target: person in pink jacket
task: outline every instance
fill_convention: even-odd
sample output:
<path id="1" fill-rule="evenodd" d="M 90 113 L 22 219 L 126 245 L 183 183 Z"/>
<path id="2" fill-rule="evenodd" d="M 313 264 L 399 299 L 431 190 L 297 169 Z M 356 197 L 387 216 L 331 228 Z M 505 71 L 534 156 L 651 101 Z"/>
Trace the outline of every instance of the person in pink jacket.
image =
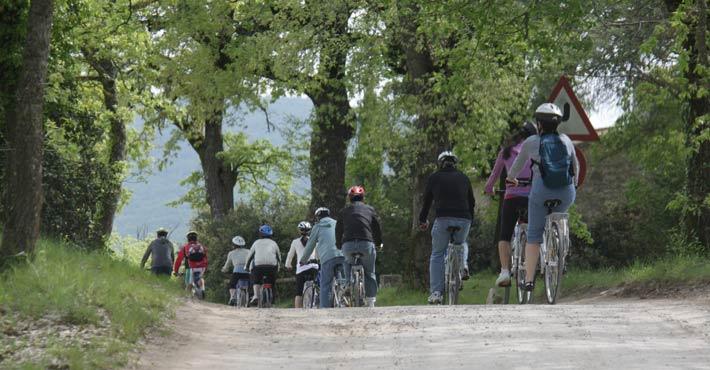
<path id="1" fill-rule="evenodd" d="M 530 185 L 517 187 L 507 183 L 505 192 L 500 220 L 500 232 L 498 246 L 501 267 L 501 271 L 496 281 L 497 285 L 503 287 L 511 285 L 510 274 L 511 248 L 511 240 L 520 212 L 526 212 L 528 204 L 528 195 L 530 191 Z M 523 141 L 528 137 L 537 133 L 535 125 L 527 121 L 520 130 L 511 136 L 506 145 L 500 150 L 492 172 L 489 177 L 485 186 L 485 194 L 494 195 L 494 185 L 501 177 L 504 168 L 507 174 L 521 149 Z M 517 178 L 527 180 L 531 179 L 531 164 L 529 160 Z"/>

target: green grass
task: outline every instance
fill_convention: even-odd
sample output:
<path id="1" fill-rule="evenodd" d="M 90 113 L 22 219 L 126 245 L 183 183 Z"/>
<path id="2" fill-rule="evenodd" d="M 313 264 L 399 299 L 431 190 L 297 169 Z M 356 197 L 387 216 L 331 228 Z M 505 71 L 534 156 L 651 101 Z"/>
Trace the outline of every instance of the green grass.
<path id="1" fill-rule="evenodd" d="M 184 293 L 174 281 L 164 280 L 153 276 L 132 263 L 112 257 L 106 253 L 80 251 L 55 242 L 42 240 L 31 262 L 17 265 L 0 275 L 0 312 L 10 312 L 0 324 L 4 331 L 18 322 L 49 317 L 57 324 L 85 327 L 104 327 L 106 335 L 92 339 L 89 343 L 77 343 L 51 337 L 44 358 L 28 363 L 14 365 L 19 368 L 44 368 L 51 357 L 59 359 L 73 368 L 111 368 L 125 363 L 127 350 L 151 328 L 155 328 L 171 311 L 177 297 Z M 0 359 L 3 354 L 0 345 Z M 0 362 L 0 367 L 8 365 Z"/>
<path id="2" fill-rule="evenodd" d="M 563 279 L 562 296 L 581 296 L 595 293 L 601 290 L 619 287 L 632 288 L 642 288 L 646 286 L 652 286 L 659 288 L 710 282 L 710 259 L 706 257 L 688 256 L 674 256 L 652 262 L 639 262 L 626 268 L 613 270 L 570 270 Z M 428 292 L 404 288 L 383 288 L 378 291 L 377 306 L 408 305 L 427 305 Z M 490 288 L 494 286 L 496 276 L 492 274 L 475 274 L 470 280 L 465 282 L 460 297 L 461 304 L 484 304 Z M 543 302 L 540 279 L 537 286 L 535 302 Z M 499 288 L 499 294 L 503 294 L 503 290 Z M 511 295 L 516 294 L 511 290 Z M 512 295 L 511 301 L 515 299 Z"/>

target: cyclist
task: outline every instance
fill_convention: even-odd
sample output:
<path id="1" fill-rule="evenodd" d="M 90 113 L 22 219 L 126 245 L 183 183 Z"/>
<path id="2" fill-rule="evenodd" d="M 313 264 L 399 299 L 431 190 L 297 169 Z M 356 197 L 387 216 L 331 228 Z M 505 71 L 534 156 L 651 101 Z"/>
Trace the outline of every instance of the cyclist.
<path id="1" fill-rule="evenodd" d="M 151 268 L 152 273 L 159 276 L 162 275 L 169 277 L 171 272 L 171 268 L 174 260 L 174 245 L 167 239 L 168 233 L 164 228 L 159 228 L 156 233 L 158 237 L 150 243 L 142 258 L 140 266 L 143 269 L 148 258 L 152 255 Z"/>
<path id="2" fill-rule="evenodd" d="M 321 264 L 320 282 L 319 280 L 321 294 L 320 307 L 325 308 L 332 307 L 333 302 L 331 302 L 332 281 L 337 272 L 336 269 L 343 271 L 344 258 L 342 253 L 336 246 L 335 230 L 336 228 L 336 221 L 330 217 L 330 210 L 324 207 L 320 207 L 315 212 L 316 222 L 311 231 L 310 237 L 306 245 L 299 263 L 303 265 L 307 264 L 310 257 L 314 250 L 320 258 Z"/>
<path id="3" fill-rule="evenodd" d="M 469 275 L 466 257 L 468 253 L 466 241 L 474 214 L 475 201 L 469 178 L 455 167 L 459 159 L 450 151 L 443 151 L 437 158 L 439 169 L 428 178 L 421 210 L 419 215 L 420 229 L 425 230 L 430 226 L 427 218 L 431 203 L 435 202 L 436 217 L 431 231 L 432 241 L 432 253 L 430 259 L 430 295 L 427 301 L 431 304 L 440 304 L 443 300 L 445 265 L 445 254 L 450 238 L 450 234 L 447 228 L 453 226 L 461 228 L 454 235 L 454 243 L 464 245 L 464 269 L 463 280 L 468 279 Z"/>
<path id="4" fill-rule="evenodd" d="M 249 305 L 255 305 L 261 292 L 261 285 L 266 282 L 275 283 L 276 277 L 281 259 L 279 248 L 276 242 L 271 239 L 273 236 L 273 230 L 269 224 L 263 224 L 258 228 L 259 238 L 252 245 L 243 268 L 247 270 L 251 270 L 251 275 L 254 295 Z M 253 260 L 253 267 L 250 267 Z"/>
<path id="5" fill-rule="evenodd" d="M 511 247 L 511 240 L 520 212 L 527 212 L 528 196 L 530 189 L 530 185 L 518 187 L 507 184 L 503 201 L 500 223 L 500 233 L 498 237 L 498 248 L 501 267 L 500 273 L 495 284 L 502 287 L 510 286 L 511 282 L 510 275 Z M 537 133 L 535 125 L 530 122 L 525 122 L 522 128 L 508 139 L 508 143 L 500 150 L 494 166 L 485 186 L 485 193 L 494 196 L 493 186 L 500 177 L 503 170 L 509 172 L 514 161 L 522 147 L 523 140 Z M 524 179 L 529 181 L 531 176 L 530 163 L 528 159 L 519 176 Z"/>
<path id="6" fill-rule="evenodd" d="M 198 242 L 198 234 L 194 231 L 189 231 L 186 236 L 188 242 L 181 248 L 175 261 L 173 269 L 174 274 L 177 275 L 178 270 L 182 261 L 186 258 L 189 266 L 192 279 L 190 280 L 192 284 L 198 284 L 203 292 L 205 288 L 205 284 L 203 276 L 208 266 L 207 248 Z"/>
<path id="7" fill-rule="evenodd" d="M 527 242 L 525 251 L 526 261 L 526 279 L 525 287 L 527 291 L 532 291 L 534 287 L 534 278 L 539 255 L 539 249 L 542 242 L 547 211 L 544 202 L 551 199 L 558 199 L 562 202 L 551 211 L 556 212 L 565 212 L 573 204 L 576 194 L 577 175 L 579 166 L 573 143 L 568 136 L 558 133 L 557 129 L 563 116 L 559 107 L 551 103 L 544 103 L 537 108 L 534 115 L 540 134 L 531 136 L 524 141 L 520 152 L 514 162 L 507 176 L 507 181 L 517 186 L 518 182 L 517 177 L 529 159 L 532 161 L 533 180 L 528 203 L 528 219 Z M 555 159 L 554 163 L 549 161 Z"/>
<path id="8" fill-rule="evenodd" d="M 303 255 L 309 236 L 312 227 L 310 223 L 306 221 L 302 221 L 298 225 L 300 236 L 292 241 L 286 260 L 285 266 L 288 270 L 292 269 L 293 260 L 300 261 Z M 296 274 L 296 288 L 294 302 L 294 308 L 303 308 L 302 292 L 303 293 L 305 282 L 314 278 L 312 270 L 308 270 Z M 309 258 L 309 260 L 316 260 L 315 252 Z"/>
<path id="9" fill-rule="evenodd" d="M 222 269 L 222 272 L 227 273 L 231 264 L 232 268 L 232 274 L 229 285 L 230 298 L 229 305 L 235 305 L 236 301 L 236 293 L 238 282 L 241 280 L 250 280 L 250 276 L 244 267 L 246 263 L 249 254 L 249 250 L 245 248 L 246 243 L 243 237 L 239 236 L 235 236 L 232 241 L 233 250 L 229 252 L 225 263 Z"/>
<path id="10" fill-rule="evenodd" d="M 377 285 L 375 270 L 376 254 L 375 245 L 381 245 L 382 241 L 379 219 L 373 207 L 364 203 L 365 189 L 361 186 L 352 186 L 348 191 L 348 196 L 351 203 L 340 212 L 340 220 L 336 225 L 336 237 L 337 243 L 341 248 L 347 262 L 345 266 L 345 276 L 349 278 L 351 264 L 354 260 L 353 253 L 362 253 L 362 262 L 365 273 L 365 294 L 368 307 L 374 307 L 376 299 Z"/>

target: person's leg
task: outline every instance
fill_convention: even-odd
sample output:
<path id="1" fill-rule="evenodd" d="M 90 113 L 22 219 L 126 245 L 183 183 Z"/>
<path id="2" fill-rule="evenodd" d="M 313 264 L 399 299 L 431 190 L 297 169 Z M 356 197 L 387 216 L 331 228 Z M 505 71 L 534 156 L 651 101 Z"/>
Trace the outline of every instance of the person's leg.
<path id="1" fill-rule="evenodd" d="M 511 254 L 512 254 L 510 241 L 501 240 L 498 244 L 498 248 L 501 267 L 501 271 L 510 271 Z"/>
<path id="2" fill-rule="evenodd" d="M 468 251 L 468 247 L 467 238 L 469 233 L 472 220 L 457 218 L 451 226 L 458 226 L 460 227 L 459 231 L 455 233 L 454 238 L 454 243 L 459 244 L 463 246 L 461 260 L 464 264 L 464 269 L 468 270 L 468 267 L 466 263 L 467 259 Z"/>
<path id="3" fill-rule="evenodd" d="M 528 214 L 527 243 L 525 249 L 525 255 L 526 283 L 534 282 L 534 278 L 536 273 L 539 256 L 540 245 L 543 240 L 545 218 L 547 211 L 544 205 L 544 199 L 554 199 L 554 195 L 550 194 L 545 194 L 545 190 L 542 186 L 542 180 L 534 181 L 533 186 L 528 202 Z"/>
<path id="4" fill-rule="evenodd" d="M 374 243 L 366 241 L 359 241 L 357 250 L 364 256 L 361 259 L 365 275 L 365 294 L 366 298 L 375 298 L 377 293 L 377 286 L 375 266 L 376 264 L 376 252 Z"/>
<path id="5" fill-rule="evenodd" d="M 320 285 L 320 308 L 328 308 L 332 307 L 332 299 L 331 295 L 332 287 L 332 282 L 334 274 L 334 268 L 338 258 L 333 258 L 321 264 Z"/>
<path id="6" fill-rule="evenodd" d="M 263 274 L 259 266 L 254 266 L 252 269 L 251 277 L 253 292 L 253 296 L 251 301 L 253 302 L 257 301 L 261 291 L 261 285 L 263 277 Z"/>
<path id="7" fill-rule="evenodd" d="M 449 239 L 449 232 L 446 230 L 450 223 L 444 218 L 437 218 L 434 222 L 431 233 L 432 239 L 432 251 L 430 259 L 430 293 L 438 292 L 443 295 L 444 285 L 444 257 Z"/>
<path id="8" fill-rule="evenodd" d="M 345 259 L 344 268 L 345 277 L 350 284 L 351 269 L 351 265 L 353 261 L 352 253 L 356 247 L 355 242 L 345 242 L 342 246 L 342 250 Z"/>
<path id="9" fill-rule="evenodd" d="M 303 308 L 303 303 L 302 294 L 305 283 L 305 276 L 306 272 L 302 272 L 301 274 L 296 274 L 295 278 L 296 280 L 296 284 L 294 302 L 294 308 Z"/>
<path id="10" fill-rule="evenodd" d="M 540 247 L 540 243 L 530 243 L 530 242 L 526 244 L 525 255 L 526 280 L 525 278 L 526 283 L 533 282 L 535 277 L 537 264 L 539 259 Z"/>

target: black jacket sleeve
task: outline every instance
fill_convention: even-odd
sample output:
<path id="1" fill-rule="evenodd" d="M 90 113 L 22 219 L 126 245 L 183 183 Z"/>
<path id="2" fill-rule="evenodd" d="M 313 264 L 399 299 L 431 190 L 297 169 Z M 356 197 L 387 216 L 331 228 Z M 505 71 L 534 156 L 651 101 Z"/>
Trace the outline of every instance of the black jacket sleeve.
<path id="1" fill-rule="evenodd" d="M 376 246 L 378 246 L 383 243 L 382 242 L 382 235 L 379 218 L 376 212 L 373 207 L 372 212 L 372 220 L 371 224 L 374 242 Z"/>
<path id="2" fill-rule="evenodd" d="M 336 232 L 336 237 L 335 241 L 337 250 L 342 248 L 342 239 L 344 231 L 344 215 L 345 209 L 341 210 L 339 214 L 340 216 L 340 220 L 337 220 L 335 234 Z"/>
<path id="3" fill-rule="evenodd" d="M 471 216 L 471 220 L 475 219 L 474 218 L 475 198 L 473 194 L 472 186 L 471 185 L 469 180 L 468 189 L 468 199 L 469 211 Z"/>
<path id="4" fill-rule="evenodd" d="M 432 176 L 430 176 L 428 180 L 424 195 L 424 198 L 421 211 L 419 215 L 419 219 L 420 223 L 426 223 L 428 215 L 433 199 L 432 186 Z"/>

